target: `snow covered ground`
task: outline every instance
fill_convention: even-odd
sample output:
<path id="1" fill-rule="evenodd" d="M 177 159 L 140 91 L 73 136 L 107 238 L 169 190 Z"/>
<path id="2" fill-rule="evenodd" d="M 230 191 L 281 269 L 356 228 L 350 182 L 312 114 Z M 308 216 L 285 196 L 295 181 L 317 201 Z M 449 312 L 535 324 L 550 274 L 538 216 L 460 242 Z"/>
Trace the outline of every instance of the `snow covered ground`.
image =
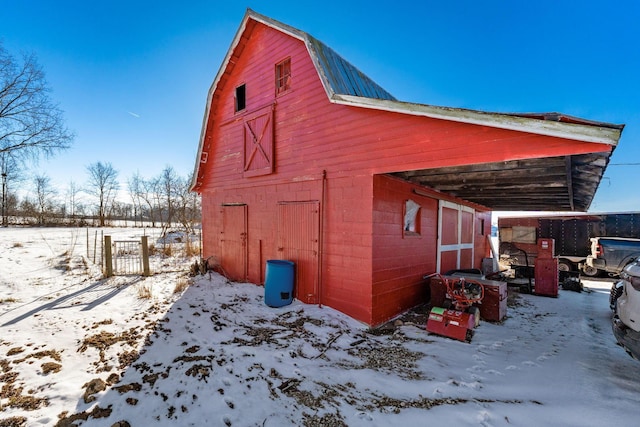
<path id="1" fill-rule="evenodd" d="M 86 231 L 81 229 L 0 229 L 0 427 L 13 426 L 363 426 L 476 425 L 487 426 L 636 426 L 640 397 L 640 364 L 616 345 L 611 331 L 608 293 L 611 281 L 585 281 L 588 292 L 561 291 L 558 299 L 519 294 L 510 299 L 507 319 L 500 324 L 482 322 L 470 344 L 428 334 L 424 328 L 424 311 L 403 316 L 404 324 L 374 331 L 330 308 L 294 303 L 279 309 L 269 308 L 263 303 L 263 288 L 251 284 L 233 283 L 214 273 L 190 279 L 187 274 L 192 258 L 154 254 L 151 263 L 152 277 L 119 276 L 102 280 L 99 268 L 86 260 Z M 150 229 L 114 229 L 103 232 L 124 239 L 137 238 Z"/>

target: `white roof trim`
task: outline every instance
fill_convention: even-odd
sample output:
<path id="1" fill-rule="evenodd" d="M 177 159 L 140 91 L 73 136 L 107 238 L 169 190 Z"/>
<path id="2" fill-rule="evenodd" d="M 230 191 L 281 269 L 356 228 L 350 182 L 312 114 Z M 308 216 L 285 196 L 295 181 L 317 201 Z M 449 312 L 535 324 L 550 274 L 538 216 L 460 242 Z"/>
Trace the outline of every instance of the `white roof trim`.
<path id="1" fill-rule="evenodd" d="M 516 116 L 507 114 L 491 113 L 473 110 L 442 107 L 404 102 L 367 98 L 349 95 L 335 94 L 330 98 L 334 103 L 420 116 L 505 129 L 587 142 L 606 144 L 616 146 L 621 135 L 621 130 L 607 127 L 569 123 Z"/>

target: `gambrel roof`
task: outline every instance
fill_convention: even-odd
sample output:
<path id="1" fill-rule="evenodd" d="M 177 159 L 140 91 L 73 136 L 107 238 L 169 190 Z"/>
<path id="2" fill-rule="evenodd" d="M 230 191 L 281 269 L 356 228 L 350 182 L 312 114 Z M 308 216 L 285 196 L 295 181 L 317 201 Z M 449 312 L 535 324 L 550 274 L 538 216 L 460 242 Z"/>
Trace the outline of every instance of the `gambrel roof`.
<path id="1" fill-rule="evenodd" d="M 326 45 L 309 34 L 248 9 L 209 91 L 191 189 L 195 191 L 199 189 L 198 175 L 203 155 L 203 143 L 211 107 L 221 80 L 233 72 L 235 61 L 242 53 L 244 42 L 254 25 L 260 23 L 302 41 L 307 49 L 330 102 L 354 107 L 381 110 L 397 113 L 452 121 L 604 145 L 601 152 L 553 158 L 547 158 L 422 170 L 398 171 L 394 175 L 497 210 L 555 210 L 586 211 L 590 205 L 611 155 L 620 138 L 624 125 L 595 122 L 556 113 L 505 114 L 398 101 L 389 93 Z M 554 172 L 538 179 L 539 172 L 551 167 Z M 528 196 L 523 197 L 518 190 L 525 184 Z"/>

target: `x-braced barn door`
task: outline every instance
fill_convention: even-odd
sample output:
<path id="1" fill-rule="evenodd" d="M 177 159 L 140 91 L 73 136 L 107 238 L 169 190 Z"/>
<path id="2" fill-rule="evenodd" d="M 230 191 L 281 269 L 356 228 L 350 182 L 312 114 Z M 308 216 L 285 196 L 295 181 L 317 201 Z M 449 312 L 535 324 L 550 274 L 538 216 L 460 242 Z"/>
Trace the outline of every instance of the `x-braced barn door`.
<path id="1" fill-rule="evenodd" d="M 221 210 L 222 218 L 222 229 L 220 238 L 222 265 L 229 279 L 236 281 L 246 281 L 247 273 L 247 205 L 223 205 Z"/>
<path id="2" fill-rule="evenodd" d="M 450 270 L 457 269 L 465 269 L 473 267 L 474 236 L 474 221 L 475 211 L 471 208 L 453 203 L 444 201 L 440 201 L 439 205 L 438 228 L 439 226 L 437 257 L 437 263 L 440 273 L 444 273 Z"/>
<path id="3" fill-rule="evenodd" d="M 318 287 L 319 241 L 319 227 L 320 223 L 319 202 L 315 201 L 308 202 L 283 202 L 278 205 L 278 249 L 281 259 L 294 261 L 296 274 L 295 283 L 295 295 L 297 299 L 305 303 L 312 304 L 319 302 Z"/>
<path id="4" fill-rule="evenodd" d="M 273 137 L 274 133 L 273 118 L 273 104 L 260 109 L 247 118 L 244 122 L 244 176 L 248 177 L 271 174 L 273 171 Z"/>

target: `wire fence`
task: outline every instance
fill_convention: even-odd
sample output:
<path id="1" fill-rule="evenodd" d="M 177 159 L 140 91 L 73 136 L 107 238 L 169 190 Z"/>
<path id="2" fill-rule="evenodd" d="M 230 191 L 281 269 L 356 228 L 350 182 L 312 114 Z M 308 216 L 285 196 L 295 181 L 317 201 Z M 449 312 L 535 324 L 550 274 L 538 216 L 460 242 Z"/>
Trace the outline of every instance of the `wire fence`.
<path id="1" fill-rule="evenodd" d="M 88 227 L 86 230 L 86 259 L 96 265 L 103 266 L 104 252 L 104 230 L 95 230 L 94 229 L 92 233 Z"/>

